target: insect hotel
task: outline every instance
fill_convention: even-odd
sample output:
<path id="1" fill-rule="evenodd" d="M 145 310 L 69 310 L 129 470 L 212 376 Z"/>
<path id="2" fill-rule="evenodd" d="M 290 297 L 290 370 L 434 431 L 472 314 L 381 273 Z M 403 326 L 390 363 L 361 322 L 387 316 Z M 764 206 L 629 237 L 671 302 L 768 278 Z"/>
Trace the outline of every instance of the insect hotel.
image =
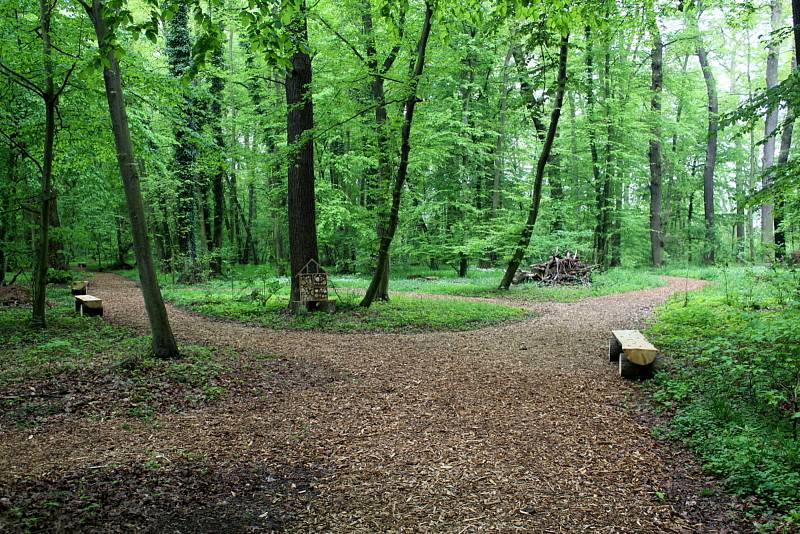
<path id="1" fill-rule="evenodd" d="M 298 281 L 299 291 L 299 301 L 292 301 L 291 308 L 293 312 L 299 311 L 300 305 L 305 306 L 309 310 L 323 310 L 329 312 L 335 311 L 335 303 L 328 298 L 328 276 L 326 272 L 315 259 L 310 259 L 296 275 Z"/>

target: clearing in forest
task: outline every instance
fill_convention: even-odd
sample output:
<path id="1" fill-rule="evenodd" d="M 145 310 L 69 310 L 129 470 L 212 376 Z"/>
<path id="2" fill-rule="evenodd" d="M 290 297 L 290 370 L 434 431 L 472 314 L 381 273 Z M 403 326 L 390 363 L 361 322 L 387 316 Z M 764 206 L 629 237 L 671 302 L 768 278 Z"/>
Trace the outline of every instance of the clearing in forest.
<path id="1" fill-rule="evenodd" d="M 703 475 L 683 451 L 652 438 L 637 388 L 619 379 L 606 357 L 610 329 L 635 327 L 672 292 L 699 287 L 703 282 L 670 278 L 667 286 L 564 303 L 532 303 L 533 318 L 466 332 L 395 334 L 277 331 L 218 320 L 170 307 L 170 319 L 181 342 L 216 347 L 214 371 L 225 388 L 214 402 L 188 403 L 163 395 L 147 418 L 103 411 L 92 397 L 115 385 L 101 382 L 76 387 L 72 407 L 34 427 L 3 426 L 0 443 L 0 523 L 19 530 L 26 523 L 55 530 L 158 531 L 180 528 L 192 531 L 311 531 L 366 532 L 407 530 L 461 532 L 523 530 L 533 532 L 716 532 L 743 528 L 728 516 L 731 503 L 723 497 L 702 497 L 717 483 Z M 92 290 L 106 303 L 105 321 L 143 331 L 147 322 L 140 293 L 133 282 L 115 275 L 98 274 Z"/>

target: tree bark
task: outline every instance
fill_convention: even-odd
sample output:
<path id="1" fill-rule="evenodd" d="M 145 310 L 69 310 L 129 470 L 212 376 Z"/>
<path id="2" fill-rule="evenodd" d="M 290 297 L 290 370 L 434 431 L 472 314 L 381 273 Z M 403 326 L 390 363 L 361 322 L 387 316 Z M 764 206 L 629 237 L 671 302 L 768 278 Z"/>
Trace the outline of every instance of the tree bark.
<path id="1" fill-rule="evenodd" d="M 787 256 L 785 231 L 782 225 L 784 216 L 785 202 L 782 198 L 778 198 L 774 210 L 774 220 L 775 228 L 774 239 L 776 260 L 781 261 Z M 793 110 L 789 107 L 781 135 L 781 141 L 777 163 L 784 166 L 788 161 L 791 146 L 795 116 Z"/>
<path id="2" fill-rule="evenodd" d="M 158 283 L 150 246 L 146 223 L 137 165 L 130 135 L 121 79 L 119 64 L 112 49 L 109 49 L 106 40 L 108 29 L 107 23 L 103 16 L 103 5 L 101 0 L 94 0 L 88 10 L 94 26 L 100 52 L 106 54 L 107 63 L 104 67 L 103 74 L 105 87 L 120 173 L 122 179 L 132 231 L 134 249 L 141 287 L 152 335 L 152 349 L 155 356 L 165 358 L 178 356 L 179 352 L 171 328 Z"/>
<path id="3" fill-rule="evenodd" d="M 549 159 L 555 137 L 563 103 L 567 74 L 568 36 L 563 36 L 560 43 L 556 93 L 554 105 L 550 118 L 550 122 L 541 152 L 538 158 L 530 209 L 516 249 L 509 263 L 504 276 L 500 284 L 500 289 L 508 289 L 529 245 L 533 230 L 538 214 L 541 197 L 542 185 L 546 164 Z"/>
<path id="4" fill-rule="evenodd" d="M 312 88 L 312 70 L 311 59 L 308 53 L 308 41 L 306 5 L 304 0 L 289 26 L 290 37 L 294 48 L 291 60 L 291 67 L 287 70 L 285 78 L 285 88 L 287 104 L 287 143 L 290 149 L 288 172 L 288 194 L 287 198 L 291 273 L 291 293 L 290 308 L 297 311 L 300 300 L 299 282 L 296 275 L 310 259 L 319 260 L 318 252 L 315 209 L 314 170 L 314 145 L 311 135 L 314 126 Z"/>
<path id="5" fill-rule="evenodd" d="M 399 221 L 399 213 L 402 191 L 406 180 L 410 148 L 410 136 L 414 113 L 417 102 L 417 89 L 424 67 L 433 11 L 431 4 L 426 0 L 425 5 L 425 15 L 417 47 L 417 52 L 413 67 L 411 79 L 409 83 L 409 92 L 404 105 L 403 120 L 401 131 L 401 147 L 399 163 L 392 194 L 392 202 L 385 233 L 380 241 L 377 264 L 375 272 L 360 305 L 364 307 L 369 307 L 378 294 L 384 273 L 388 267 L 390 247 Z"/>
<path id="6" fill-rule="evenodd" d="M 650 3 L 650 20 L 649 27 L 653 43 L 651 54 L 651 107 L 652 117 L 651 136 L 649 144 L 650 188 L 650 228 L 651 262 L 654 267 L 660 267 L 663 261 L 664 239 L 663 241 L 661 214 L 662 198 L 661 110 L 661 105 L 663 86 L 663 43 L 654 10 L 654 6 Z"/>
<path id="7" fill-rule="evenodd" d="M 697 43 L 696 52 L 702 71 L 707 89 L 708 105 L 708 121 L 706 151 L 706 157 L 703 174 L 704 211 L 705 223 L 705 238 L 703 259 L 704 263 L 709 265 L 714 263 L 716 243 L 714 224 L 714 176 L 716 163 L 717 149 L 718 114 L 718 101 L 716 83 L 699 29 L 699 11 L 694 25 L 697 30 Z"/>
<path id="8" fill-rule="evenodd" d="M 605 249 L 606 251 L 604 220 L 607 209 L 606 203 L 609 193 L 603 188 L 606 182 L 601 175 L 597 145 L 594 115 L 595 100 L 594 87 L 594 64 L 593 41 L 591 27 L 587 26 L 585 30 L 586 47 L 587 109 L 590 124 L 588 129 L 588 133 L 597 211 L 597 222 L 594 230 L 593 245 L 595 260 L 598 264 L 605 265 L 606 261 Z"/>
<path id="9" fill-rule="evenodd" d="M 365 198 L 366 204 L 372 206 L 377 213 L 376 232 L 379 245 L 385 233 L 389 209 L 387 196 L 391 183 L 391 169 L 388 150 L 389 141 L 386 127 L 387 115 L 384 80 L 383 76 L 393 65 L 400 50 L 399 45 L 394 46 L 381 64 L 378 60 L 373 24 L 371 1 L 364 0 L 362 18 L 363 32 L 366 38 L 365 61 L 367 67 L 372 75 L 372 80 L 370 84 L 370 92 L 374 107 L 378 166 L 377 182 L 368 178 L 364 179 L 368 190 Z M 385 301 L 389 299 L 388 291 L 389 283 L 390 261 L 386 261 L 380 274 L 381 278 L 376 292 L 375 299 Z M 401 34 L 403 30 L 404 15 L 401 13 Z"/>
<path id="10" fill-rule="evenodd" d="M 771 89 L 778 85 L 778 67 L 779 43 L 775 38 L 774 34 L 780 27 L 782 23 L 781 10 L 781 0 L 771 0 L 771 28 L 772 32 L 768 47 L 766 70 L 766 88 Z M 762 166 L 763 177 L 762 182 L 762 188 L 768 188 L 772 185 L 768 172 L 774 162 L 776 143 L 776 132 L 778 121 L 779 107 L 775 106 L 765 117 L 765 140 L 763 145 Z M 771 261 L 774 252 L 772 248 L 775 240 L 774 233 L 775 229 L 774 220 L 774 207 L 772 203 L 764 203 L 761 207 L 761 216 L 762 244 L 765 248 L 765 260 Z"/>
<path id="11" fill-rule="evenodd" d="M 194 264 L 197 253 L 196 233 L 197 217 L 196 181 L 194 168 L 196 148 L 193 138 L 197 129 L 195 107 L 190 90 L 184 90 L 181 107 L 175 128 L 175 151 L 174 156 L 175 174 L 178 180 L 176 214 L 176 231 L 179 251 L 182 256 L 181 277 L 194 280 Z M 171 75 L 177 79 L 182 78 L 191 66 L 192 46 L 188 23 L 188 6 L 186 2 L 180 2 L 175 13 L 169 21 L 166 37 L 166 45 Z"/>
<path id="12" fill-rule="evenodd" d="M 211 255 L 210 269 L 213 274 L 219 276 L 222 272 L 222 251 L 223 215 L 225 206 L 224 195 L 225 166 L 223 158 L 225 151 L 225 143 L 222 126 L 222 101 L 225 82 L 221 76 L 212 76 L 210 91 L 212 96 L 211 109 L 211 116 L 213 136 L 219 159 L 216 163 L 212 181 L 213 215 L 211 245 L 210 249 Z M 215 67 L 219 69 L 224 68 L 222 44 L 214 51 L 213 62 Z"/>
<path id="13" fill-rule="evenodd" d="M 55 90 L 50 36 L 51 16 L 51 6 L 47 5 L 46 0 L 39 0 L 39 13 L 44 62 L 45 86 L 41 94 L 45 107 L 45 123 L 43 157 L 41 171 L 41 193 L 39 223 L 39 232 L 34 275 L 32 317 L 32 326 L 44 329 L 46 325 L 45 309 L 46 305 L 46 290 L 49 259 L 49 227 L 51 218 L 50 211 L 52 204 L 52 168 L 54 149 L 55 127 L 55 118 L 58 96 Z"/>

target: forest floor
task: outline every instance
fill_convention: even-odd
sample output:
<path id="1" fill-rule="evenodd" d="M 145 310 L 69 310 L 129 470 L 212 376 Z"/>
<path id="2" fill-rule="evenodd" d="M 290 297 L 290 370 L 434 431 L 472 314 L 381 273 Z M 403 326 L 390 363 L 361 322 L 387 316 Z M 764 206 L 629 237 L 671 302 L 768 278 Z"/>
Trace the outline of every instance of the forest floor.
<path id="1" fill-rule="evenodd" d="M 743 532 L 753 529 L 739 520 L 742 504 L 724 493 L 718 481 L 704 474 L 684 448 L 651 437 L 654 420 L 639 387 L 619 379 L 606 354 L 610 329 L 640 327 L 650 311 L 672 293 L 702 286 L 702 281 L 670 278 L 664 287 L 590 298 L 571 303 L 525 302 L 535 317 L 467 332 L 345 333 L 278 331 L 213 319 L 175 307 L 169 309 L 174 332 L 182 342 L 217 347 L 228 377 L 220 381 L 230 387 L 215 402 L 201 405 L 176 403 L 146 419 L 133 419 L 116 413 L 87 415 L 76 409 L 38 427 L 3 426 L 0 432 L 0 523 L 17 529 L 28 507 L 46 518 L 48 530 L 227 532 L 259 531 L 332 532 L 423 531 L 467 533 L 480 531 L 577 532 Z M 97 274 L 91 292 L 104 299 L 107 321 L 144 332 L 147 322 L 140 293 L 133 281 L 111 274 Z"/>

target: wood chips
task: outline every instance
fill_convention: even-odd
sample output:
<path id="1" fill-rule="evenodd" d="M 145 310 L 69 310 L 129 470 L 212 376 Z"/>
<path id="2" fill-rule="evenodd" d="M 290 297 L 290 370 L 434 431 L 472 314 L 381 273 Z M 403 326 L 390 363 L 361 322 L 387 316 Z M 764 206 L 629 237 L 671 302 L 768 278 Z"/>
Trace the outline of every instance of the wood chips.
<path id="1" fill-rule="evenodd" d="M 87 419 L 29 429 L 5 428 L 0 434 L 0 489 L 33 492 L 35 484 L 64 484 L 78 476 L 87 486 L 138 475 L 135 494 L 146 511 L 106 511 L 101 531 L 129 531 L 450 532 L 739 532 L 750 528 L 736 520 L 729 497 L 697 497 L 702 488 L 718 489 L 718 483 L 703 475 L 683 450 L 653 439 L 638 387 L 620 380 L 607 360 L 608 335 L 613 328 L 639 328 L 644 317 L 673 291 L 698 288 L 703 282 L 669 278 L 668 286 L 570 303 L 524 303 L 538 314 L 534 319 L 469 332 L 406 334 L 343 334 L 274 331 L 211 319 L 170 307 L 173 329 L 181 341 L 229 348 L 246 358 L 261 354 L 278 356 L 286 387 L 275 387 L 275 381 L 250 380 L 222 402 L 203 409 L 160 414 L 153 424 L 123 418 Z M 140 294 L 132 282 L 110 274 L 98 274 L 92 291 L 106 303 L 106 320 L 145 330 L 147 322 Z M 158 459 L 152 475 L 143 474 L 141 466 Z"/>

